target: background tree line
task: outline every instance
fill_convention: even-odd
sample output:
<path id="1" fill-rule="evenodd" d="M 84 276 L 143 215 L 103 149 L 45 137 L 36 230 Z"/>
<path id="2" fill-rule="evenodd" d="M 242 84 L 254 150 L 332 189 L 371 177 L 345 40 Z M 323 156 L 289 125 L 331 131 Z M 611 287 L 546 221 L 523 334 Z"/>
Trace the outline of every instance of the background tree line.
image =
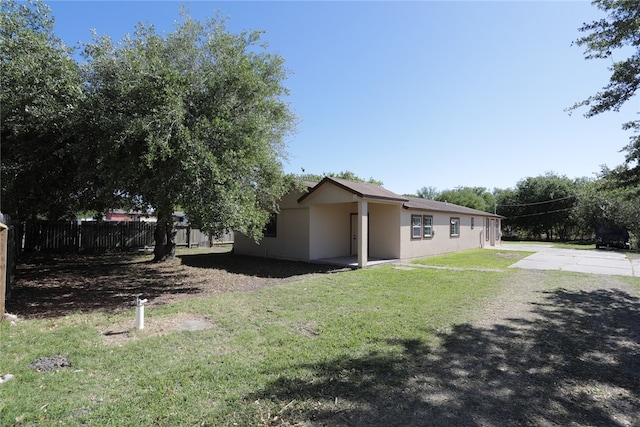
<path id="1" fill-rule="evenodd" d="M 445 201 L 504 216 L 503 231 L 505 238 L 591 241 L 597 228 L 604 227 L 620 227 L 628 229 L 635 239 L 636 245 L 640 236 L 640 202 L 638 186 L 621 185 L 616 174 L 605 168 L 598 177 L 591 179 L 586 178 L 572 179 L 552 173 L 520 180 L 514 188 L 489 190 L 482 187 L 460 187 L 450 190 L 439 191 L 432 187 L 424 187 L 416 192 L 417 196 L 434 200 Z"/>

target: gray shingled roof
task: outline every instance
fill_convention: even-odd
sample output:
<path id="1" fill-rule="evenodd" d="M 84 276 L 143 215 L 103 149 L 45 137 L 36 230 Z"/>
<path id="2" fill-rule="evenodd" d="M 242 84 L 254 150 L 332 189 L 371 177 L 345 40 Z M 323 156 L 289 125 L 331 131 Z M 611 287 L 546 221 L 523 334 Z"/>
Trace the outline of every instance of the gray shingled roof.
<path id="1" fill-rule="evenodd" d="M 450 203 L 431 200 L 422 198 L 407 196 L 408 202 L 404 203 L 403 207 L 407 209 L 413 209 L 440 212 L 457 213 L 462 214 L 473 215 L 492 216 L 499 217 L 501 216 L 490 213 Z"/>

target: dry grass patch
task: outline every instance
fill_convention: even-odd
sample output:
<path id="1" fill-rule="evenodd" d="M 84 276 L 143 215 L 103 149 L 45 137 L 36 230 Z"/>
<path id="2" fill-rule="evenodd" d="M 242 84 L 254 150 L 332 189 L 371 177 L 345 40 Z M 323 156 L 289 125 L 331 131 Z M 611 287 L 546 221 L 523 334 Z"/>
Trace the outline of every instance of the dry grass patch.
<path id="1" fill-rule="evenodd" d="M 144 328 L 140 330 L 136 328 L 134 319 L 113 324 L 99 327 L 98 331 L 103 338 L 106 344 L 121 346 L 133 340 L 137 340 L 152 337 L 166 335 L 182 331 L 190 331 L 203 330 L 212 328 L 214 324 L 209 316 L 191 313 L 176 313 L 174 314 L 149 318 L 145 319 L 145 323 Z"/>

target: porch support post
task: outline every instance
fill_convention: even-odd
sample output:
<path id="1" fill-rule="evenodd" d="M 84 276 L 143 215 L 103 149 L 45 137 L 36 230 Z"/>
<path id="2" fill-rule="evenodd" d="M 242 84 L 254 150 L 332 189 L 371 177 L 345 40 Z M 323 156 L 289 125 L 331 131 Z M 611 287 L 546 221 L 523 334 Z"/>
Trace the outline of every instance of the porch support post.
<path id="1" fill-rule="evenodd" d="M 367 266 L 368 259 L 368 255 L 367 251 L 368 247 L 368 202 L 364 200 L 359 200 L 358 203 L 358 267 L 363 268 Z"/>

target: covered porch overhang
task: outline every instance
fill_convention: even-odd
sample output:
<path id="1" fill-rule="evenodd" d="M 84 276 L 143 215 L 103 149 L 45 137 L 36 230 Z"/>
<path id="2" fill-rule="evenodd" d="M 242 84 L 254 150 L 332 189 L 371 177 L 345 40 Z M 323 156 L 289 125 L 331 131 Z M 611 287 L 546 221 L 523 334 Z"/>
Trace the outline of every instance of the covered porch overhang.
<path id="1" fill-rule="evenodd" d="M 398 259 L 400 254 L 400 223 L 401 205 L 396 202 L 385 200 L 366 199 L 353 194 L 352 199 L 347 202 L 322 203 L 312 204 L 311 209 L 312 225 L 310 237 L 310 261 L 361 268 Z"/>
<path id="2" fill-rule="evenodd" d="M 314 262 L 329 260 L 335 263 L 363 268 L 378 260 L 397 259 L 400 254 L 400 223 L 402 204 L 408 200 L 373 183 L 353 182 L 331 177 L 326 177 L 307 193 L 298 199 L 298 204 L 310 208 L 309 261 Z"/>

